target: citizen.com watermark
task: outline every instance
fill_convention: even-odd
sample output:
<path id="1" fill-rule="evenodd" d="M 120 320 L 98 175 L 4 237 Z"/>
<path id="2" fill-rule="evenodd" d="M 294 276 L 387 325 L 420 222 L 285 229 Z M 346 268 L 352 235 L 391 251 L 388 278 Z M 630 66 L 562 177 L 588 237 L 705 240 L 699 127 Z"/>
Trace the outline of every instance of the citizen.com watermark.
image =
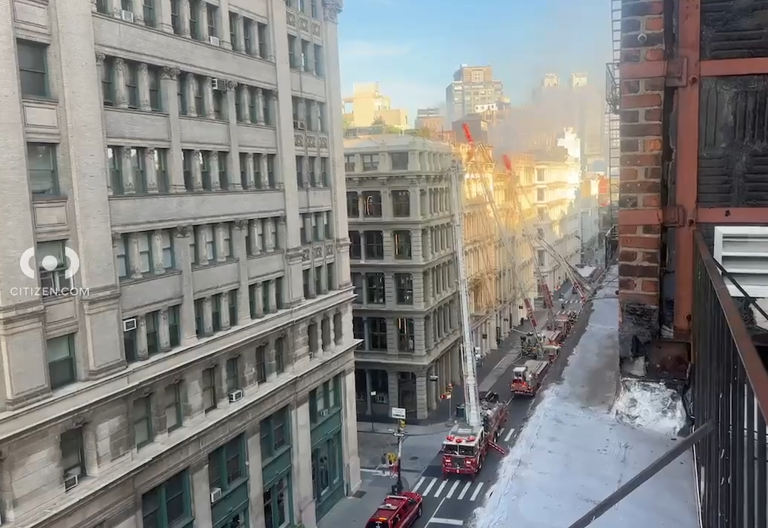
<path id="1" fill-rule="evenodd" d="M 80 267 L 80 258 L 72 248 L 64 247 L 63 258 L 50 254 L 45 255 L 42 259 L 37 259 L 36 248 L 32 247 L 24 251 L 20 259 L 19 265 L 22 272 L 26 277 L 35 280 L 39 279 L 40 286 L 10 287 L 10 294 L 16 296 L 34 296 L 51 297 L 74 296 L 85 296 L 89 295 L 89 289 L 76 287 L 73 280 Z M 33 261 L 38 269 L 31 267 Z"/>

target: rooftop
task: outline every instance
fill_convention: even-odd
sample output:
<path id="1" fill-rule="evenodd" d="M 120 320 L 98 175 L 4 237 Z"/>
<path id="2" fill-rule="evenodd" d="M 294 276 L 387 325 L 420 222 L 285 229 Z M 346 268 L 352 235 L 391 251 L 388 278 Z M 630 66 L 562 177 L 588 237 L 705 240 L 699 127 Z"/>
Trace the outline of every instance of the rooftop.
<path id="1" fill-rule="evenodd" d="M 544 393 L 512 450 L 503 461 L 498 478 L 485 505 L 476 514 L 475 525 L 484 528 L 561 528 L 569 526 L 676 444 L 676 434 L 684 420 L 682 405 L 667 391 L 654 384 L 621 387 L 617 333 L 618 323 L 618 301 L 612 293 L 618 288 L 615 267 L 608 272 L 609 279 L 593 303 L 588 325 L 570 357 L 561 381 L 551 385 Z M 692 455 L 690 450 L 591 524 L 595 528 L 673 528 L 698 528 L 698 519 Z"/>
<path id="2" fill-rule="evenodd" d="M 452 152 L 451 146 L 447 143 L 435 141 L 411 135 L 401 134 L 379 134 L 377 135 L 364 136 L 353 138 L 348 138 L 344 140 L 344 149 L 346 153 L 355 152 L 374 152 L 390 150 L 408 150 L 429 151 L 448 154 Z"/>

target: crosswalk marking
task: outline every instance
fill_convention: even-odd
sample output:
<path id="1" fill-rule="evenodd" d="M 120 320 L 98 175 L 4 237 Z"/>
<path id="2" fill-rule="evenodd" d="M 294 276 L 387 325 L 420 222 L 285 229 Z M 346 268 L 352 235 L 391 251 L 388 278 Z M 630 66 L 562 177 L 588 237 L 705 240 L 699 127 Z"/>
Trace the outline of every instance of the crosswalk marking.
<path id="1" fill-rule="evenodd" d="M 510 429 L 507 433 L 506 437 L 504 438 L 504 442 L 509 442 L 512 435 L 514 434 L 515 430 L 514 428 L 510 428 Z"/>
<path id="2" fill-rule="evenodd" d="M 432 478 L 427 487 L 422 494 L 424 496 L 428 496 L 430 491 L 437 481 L 437 479 Z"/>
<path id="3" fill-rule="evenodd" d="M 447 499 L 451 499 L 459 484 L 459 481 L 455 481 L 449 491 L 446 497 Z"/>
<path id="4" fill-rule="evenodd" d="M 425 477 L 421 477 L 420 479 L 415 486 L 412 491 L 415 492 L 417 492 L 420 487 L 424 482 L 425 481 Z"/>
<path id="5" fill-rule="evenodd" d="M 480 482 L 477 487 L 474 491 L 470 499 L 471 501 L 475 501 L 477 498 L 484 484 L 483 482 Z"/>
<path id="6" fill-rule="evenodd" d="M 462 500 L 467 493 L 471 485 L 471 482 L 467 482 L 463 489 L 458 498 L 460 500 Z"/>
<path id="7" fill-rule="evenodd" d="M 446 480 L 444 480 L 439 487 L 434 496 L 439 498 L 448 481 Z"/>

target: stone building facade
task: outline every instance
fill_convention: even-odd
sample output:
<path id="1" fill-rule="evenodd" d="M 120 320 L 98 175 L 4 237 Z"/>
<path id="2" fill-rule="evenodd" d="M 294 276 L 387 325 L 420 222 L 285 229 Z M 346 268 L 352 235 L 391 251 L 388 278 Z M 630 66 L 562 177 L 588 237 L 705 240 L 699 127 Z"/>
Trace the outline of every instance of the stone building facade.
<path id="1" fill-rule="evenodd" d="M 159 0 L 127 1 L 0 0 L 0 123 L 0 205 L 0 368 L 0 517 L 4 525 L 32 527 L 125 528 L 184 526 L 312 526 L 337 500 L 356 489 L 360 483 L 355 418 L 353 337 L 346 211 L 333 205 L 343 203 L 344 190 L 337 23 L 341 1 L 227 0 Z M 302 237 L 307 219 L 324 225 L 315 238 Z"/>
<path id="2" fill-rule="evenodd" d="M 362 415 L 387 415 L 391 407 L 402 407 L 415 418 L 426 418 L 449 383 L 460 378 L 458 337 L 460 332 L 460 320 L 452 224 L 449 168 L 452 157 L 450 145 L 405 135 L 378 135 L 345 140 L 345 159 L 352 282 L 355 287 L 354 320 L 355 338 L 363 341 L 356 353 L 356 379 L 358 412 Z"/>

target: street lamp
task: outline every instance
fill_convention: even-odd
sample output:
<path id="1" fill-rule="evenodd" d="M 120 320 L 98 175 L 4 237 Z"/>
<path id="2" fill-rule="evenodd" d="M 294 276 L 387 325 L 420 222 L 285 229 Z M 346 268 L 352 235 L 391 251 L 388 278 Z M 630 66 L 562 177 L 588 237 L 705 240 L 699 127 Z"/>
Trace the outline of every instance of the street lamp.
<path id="1" fill-rule="evenodd" d="M 373 417 L 373 412 L 372 403 L 371 405 L 371 432 L 375 432 Z M 375 401 L 374 399 L 377 393 L 375 390 L 370 392 L 370 394 L 372 402 Z"/>

